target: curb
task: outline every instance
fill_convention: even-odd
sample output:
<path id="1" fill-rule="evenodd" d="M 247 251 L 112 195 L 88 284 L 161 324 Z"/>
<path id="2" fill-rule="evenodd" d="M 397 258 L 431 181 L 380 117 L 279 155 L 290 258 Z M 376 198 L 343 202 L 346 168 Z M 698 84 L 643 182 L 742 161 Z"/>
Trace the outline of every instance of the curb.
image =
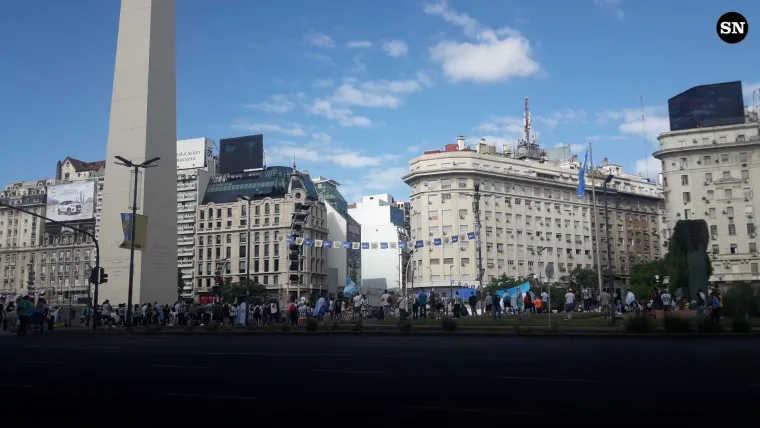
<path id="1" fill-rule="evenodd" d="M 240 336 L 325 336 L 329 335 L 364 336 L 450 337 L 509 338 L 544 339 L 655 339 L 668 340 L 715 339 L 729 340 L 760 338 L 760 333 L 691 333 L 675 334 L 659 333 L 633 334 L 622 332 L 527 332 L 463 331 L 446 332 L 442 331 L 414 331 L 410 332 L 390 331 L 307 331 L 299 330 L 286 332 L 280 331 L 160 331 L 130 331 L 121 330 L 115 331 L 95 330 L 62 330 L 69 334 L 74 333 L 88 333 L 97 335 L 166 336 L 186 335 L 193 336 L 211 336 L 218 335 L 239 337 Z"/>

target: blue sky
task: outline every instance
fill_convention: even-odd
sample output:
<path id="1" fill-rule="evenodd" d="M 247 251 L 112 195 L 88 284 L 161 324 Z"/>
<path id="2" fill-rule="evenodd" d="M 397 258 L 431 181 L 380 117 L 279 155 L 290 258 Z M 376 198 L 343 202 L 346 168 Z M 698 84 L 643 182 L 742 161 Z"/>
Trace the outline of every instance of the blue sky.
<path id="1" fill-rule="evenodd" d="M 666 99 L 697 84 L 742 80 L 746 90 L 760 86 L 760 33 L 753 24 L 760 21 L 760 2 L 693 0 L 688 3 L 677 1 L 583 0 L 450 1 L 446 2 L 325 0 L 321 1 L 177 0 L 177 48 L 178 138 L 208 137 L 214 139 L 264 132 L 268 163 L 290 165 L 294 150 L 299 168 L 340 181 L 349 201 L 363 194 L 388 192 L 403 200 L 409 192 L 400 180 L 410 159 L 425 150 L 441 148 L 461 134 L 474 141 L 484 136 L 489 142 L 513 142 L 520 134 L 523 99 L 530 96 L 534 126 L 542 146 L 594 144 L 595 162 L 606 156 L 631 172 L 659 172 L 657 162 L 644 163 L 655 147 L 655 134 L 668 129 Z M 119 6 L 116 0 L 31 0 L 4 2 L 0 16 L 0 116 L 3 122 L 1 183 L 53 176 L 56 161 L 68 155 L 87 161 L 105 157 Z M 715 30 L 718 17 L 729 10 L 743 13 L 752 29 L 743 44 L 727 45 L 719 40 Z M 642 129 L 639 94 L 644 94 L 646 133 Z"/>

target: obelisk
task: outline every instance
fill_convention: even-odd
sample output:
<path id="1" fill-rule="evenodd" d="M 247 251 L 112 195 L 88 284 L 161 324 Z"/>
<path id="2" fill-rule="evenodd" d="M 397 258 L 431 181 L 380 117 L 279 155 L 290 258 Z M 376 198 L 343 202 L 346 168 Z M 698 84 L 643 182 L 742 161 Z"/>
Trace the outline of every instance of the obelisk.
<path id="1" fill-rule="evenodd" d="M 142 170 L 138 184 L 138 213 L 147 217 L 146 249 L 135 253 L 133 303 L 173 303 L 177 297 L 176 95 L 176 49 L 175 0 L 122 0 L 120 14 L 109 128 L 100 230 L 101 265 L 109 276 L 108 282 L 99 287 L 99 304 L 108 299 L 115 308 L 117 304 L 127 303 L 130 250 L 119 247 L 124 242 L 121 214 L 130 212 L 134 176 L 130 169 L 116 164 L 115 156 L 120 156 L 137 164 L 156 157 L 162 158 L 153 167 Z"/>

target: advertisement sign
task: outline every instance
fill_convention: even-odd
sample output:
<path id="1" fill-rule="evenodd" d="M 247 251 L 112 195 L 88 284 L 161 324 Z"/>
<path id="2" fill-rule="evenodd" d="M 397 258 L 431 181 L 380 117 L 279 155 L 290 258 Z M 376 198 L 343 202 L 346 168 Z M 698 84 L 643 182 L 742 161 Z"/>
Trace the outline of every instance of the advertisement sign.
<path id="1" fill-rule="evenodd" d="M 742 85 L 740 81 L 696 86 L 668 100 L 670 130 L 675 131 L 744 123 L 744 105 L 742 89 Z"/>
<path id="2" fill-rule="evenodd" d="M 203 168 L 207 166 L 209 161 L 213 154 L 213 149 L 211 141 L 205 138 L 190 139 L 177 141 L 177 170 Z"/>
<path id="3" fill-rule="evenodd" d="M 47 187 L 46 216 L 53 220 L 61 222 L 67 222 L 92 219 L 94 216 L 95 194 L 95 181 L 83 181 Z"/>
<path id="4" fill-rule="evenodd" d="M 120 246 L 120 248 L 127 249 L 131 249 L 132 241 L 134 239 L 135 250 L 142 251 L 146 249 L 147 237 L 147 231 L 148 217 L 143 215 L 135 214 L 135 232 L 132 231 L 132 213 L 122 213 L 121 216 L 122 228 L 124 235 L 124 240 Z"/>
<path id="5" fill-rule="evenodd" d="M 220 140 L 220 174 L 233 174 L 243 172 L 247 170 L 253 170 L 263 168 L 264 159 L 263 134 L 240 137 Z"/>

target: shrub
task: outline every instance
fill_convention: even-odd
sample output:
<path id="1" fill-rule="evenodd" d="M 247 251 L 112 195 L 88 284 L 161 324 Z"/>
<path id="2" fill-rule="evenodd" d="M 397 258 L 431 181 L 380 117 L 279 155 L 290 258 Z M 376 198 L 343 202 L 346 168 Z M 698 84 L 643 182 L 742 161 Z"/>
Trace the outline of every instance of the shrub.
<path id="1" fill-rule="evenodd" d="M 737 317 L 732 320 L 732 331 L 735 333 L 748 333 L 751 331 L 750 326 L 746 319 Z"/>
<path id="2" fill-rule="evenodd" d="M 649 318 L 645 316 L 634 316 L 625 320 L 624 325 L 626 332 L 636 334 L 649 333 L 654 330 L 654 322 Z"/>
<path id="3" fill-rule="evenodd" d="M 452 332 L 456 330 L 457 328 L 457 322 L 452 318 L 443 318 L 441 322 L 441 326 L 443 330 L 443 331 Z"/>
<path id="4" fill-rule="evenodd" d="M 306 319 L 306 330 L 309 331 L 317 331 L 318 329 L 318 323 L 316 319 L 312 317 L 310 317 Z"/>
<path id="5" fill-rule="evenodd" d="M 411 332 L 412 328 L 412 324 L 410 320 L 406 319 L 405 320 L 401 320 L 398 325 L 399 331 L 403 333 L 407 333 Z"/>
<path id="6" fill-rule="evenodd" d="M 698 326 L 698 331 L 701 333 L 719 333 L 723 331 L 722 325 L 718 322 L 713 321 L 710 317 L 704 317 L 699 321 Z"/>
<path id="7" fill-rule="evenodd" d="M 360 332 L 363 331 L 363 319 L 361 318 L 357 318 L 355 322 L 352 330 L 356 332 Z"/>
<path id="8" fill-rule="evenodd" d="M 691 322 L 687 319 L 682 317 L 674 316 L 670 316 L 666 315 L 664 318 L 664 325 L 666 332 L 671 333 L 688 333 L 692 331 L 692 326 Z"/>

